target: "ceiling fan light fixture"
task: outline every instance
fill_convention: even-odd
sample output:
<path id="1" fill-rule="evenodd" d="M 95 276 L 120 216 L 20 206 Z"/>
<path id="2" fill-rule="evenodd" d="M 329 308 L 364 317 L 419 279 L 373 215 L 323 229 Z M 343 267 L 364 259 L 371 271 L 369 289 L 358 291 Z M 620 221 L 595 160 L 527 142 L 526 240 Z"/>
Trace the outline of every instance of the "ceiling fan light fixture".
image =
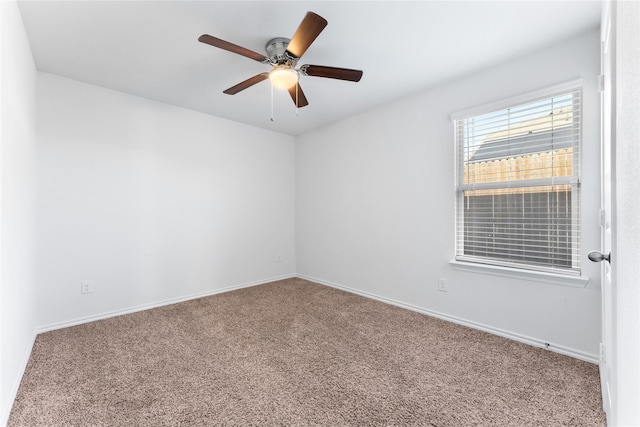
<path id="1" fill-rule="evenodd" d="M 356 82 L 360 81 L 363 72 L 359 70 L 305 64 L 296 70 L 297 63 L 304 53 L 327 25 L 327 21 L 316 13 L 308 11 L 291 39 L 280 37 L 273 38 L 267 42 L 265 48 L 267 56 L 210 35 L 204 34 L 199 37 L 198 41 L 248 58 L 273 67 L 269 72 L 263 72 L 247 79 L 223 91 L 226 95 L 234 95 L 258 83 L 268 79 L 272 82 L 271 92 L 273 100 L 273 87 L 287 90 L 296 107 L 300 108 L 308 105 L 308 101 L 299 83 L 300 75 L 334 79 Z"/>
<path id="2" fill-rule="evenodd" d="M 298 83 L 299 79 L 299 75 L 297 71 L 293 69 L 285 67 L 280 67 L 272 70 L 269 74 L 269 78 L 273 85 L 278 88 L 284 89 L 288 89 L 292 87 Z"/>

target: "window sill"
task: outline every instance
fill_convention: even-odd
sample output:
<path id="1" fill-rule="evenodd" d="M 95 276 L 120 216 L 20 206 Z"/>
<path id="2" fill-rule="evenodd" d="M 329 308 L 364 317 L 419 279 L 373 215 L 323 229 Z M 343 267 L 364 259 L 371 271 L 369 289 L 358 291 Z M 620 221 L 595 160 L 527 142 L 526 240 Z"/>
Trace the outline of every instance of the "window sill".
<path id="1" fill-rule="evenodd" d="M 482 264 L 471 263 L 452 260 L 449 263 L 454 270 L 483 274 L 513 278 L 523 280 L 527 280 L 572 287 L 583 288 L 588 284 L 590 278 L 557 274 L 535 271 L 524 270 L 512 268 Z"/>

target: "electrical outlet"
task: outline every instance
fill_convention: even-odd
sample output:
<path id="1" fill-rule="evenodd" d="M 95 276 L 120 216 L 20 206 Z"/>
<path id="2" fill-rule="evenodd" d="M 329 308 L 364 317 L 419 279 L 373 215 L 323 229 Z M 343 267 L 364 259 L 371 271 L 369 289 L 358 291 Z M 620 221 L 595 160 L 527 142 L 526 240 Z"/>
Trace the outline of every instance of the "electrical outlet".
<path id="1" fill-rule="evenodd" d="M 282 262 L 282 257 L 281 253 L 278 253 L 276 256 L 276 262 L 280 262 L 278 263 Z"/>
<path id="2" fill-rule="evenodd" d="M 438 278 L 438 290 L 442 292 L 447 292 L 446 281 L 444 278 Z"/>
<path id="3" fill-rule="evenodd" d="M 91 281 L 82 281 L 81 284 L 81 294 L 88 294 L 93 292 L 93 282 Z"/>

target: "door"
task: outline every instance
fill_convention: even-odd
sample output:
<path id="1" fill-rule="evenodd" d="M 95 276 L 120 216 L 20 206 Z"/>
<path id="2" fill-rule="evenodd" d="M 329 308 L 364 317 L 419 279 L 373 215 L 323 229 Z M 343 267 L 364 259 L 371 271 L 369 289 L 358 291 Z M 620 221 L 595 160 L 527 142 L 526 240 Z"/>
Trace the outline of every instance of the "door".
<path id="1" fill-rule="evenodd" d="M 614 32 L 615 24 L 615 6 L 610 2 L 604 2 L 601 45 L 601 143 L 601 246 L 600 250 L 589 252 L 589 260 L 601 263 L 601 303 L 602 335 L 600 353 L 600 367 L 603 407 L 610 421 L 612 368 L 613 361 L 611 357 L 614 348 L 613 343 L 613 292 L 615 284 L 615 256 L 610 255 L 614 246 L 615 214 L 615 161 L 614 157 L 615 129 L 615 48 Z"/>

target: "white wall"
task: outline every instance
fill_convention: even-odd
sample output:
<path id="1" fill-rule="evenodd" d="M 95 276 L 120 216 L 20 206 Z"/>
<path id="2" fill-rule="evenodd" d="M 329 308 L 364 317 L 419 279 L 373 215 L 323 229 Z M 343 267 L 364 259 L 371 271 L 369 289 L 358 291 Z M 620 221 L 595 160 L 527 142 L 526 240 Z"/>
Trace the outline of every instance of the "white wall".
<path id="1" fill-rule="evenodd" d="M 588 262 L 585 255 L 590 249 L 599 248 L 599 95 L 596 84 L 599 71 L 599 33 L 595 31 L 542 51 L 353 117 L 299 137 L 296 146 L 296 228 L 297 272 L 304 277 L 404 304 L 426 312 L 441 314 L 448 318 L 482 327 L 536 344 L 550 343 L 553 350 L 596 361 L 600 336 L 600 286 L 599 267 Z M 454 136 L 450 113 L 566 82 L 578 78 L 584 79 L 583 213 L 583 275 L 591 279 L 586 289 L 451 270 L 449 263 L 454 253 Z M 437 292 L 438 277 L 446 279 L 449 292 Z"/>
<path id="2" fill-rule="evenodd" d="M 35 156 L 34 152 L 36 71 L 18 8 L 15 2 L 0 1 L 0 130 L 0 342 L 0 426 L 5 424 L 35 337 L 36 314 L 35 309 L 35 234 Z"/>
<path id="3" fill-rule="evenodd" d="M 38 199 L 37 243 L 38 323 L 41 330 L 62 326 L 113 312 L 121 312 L 164 302 L 294 275 L 295 271 L 294 138 L 44 73 L 38 73 L 37 107 Z M 80 283 L 93 280 L 93 294 L 80 295 Z M 275 262 L 279 253 L 283 262 Z"/>

